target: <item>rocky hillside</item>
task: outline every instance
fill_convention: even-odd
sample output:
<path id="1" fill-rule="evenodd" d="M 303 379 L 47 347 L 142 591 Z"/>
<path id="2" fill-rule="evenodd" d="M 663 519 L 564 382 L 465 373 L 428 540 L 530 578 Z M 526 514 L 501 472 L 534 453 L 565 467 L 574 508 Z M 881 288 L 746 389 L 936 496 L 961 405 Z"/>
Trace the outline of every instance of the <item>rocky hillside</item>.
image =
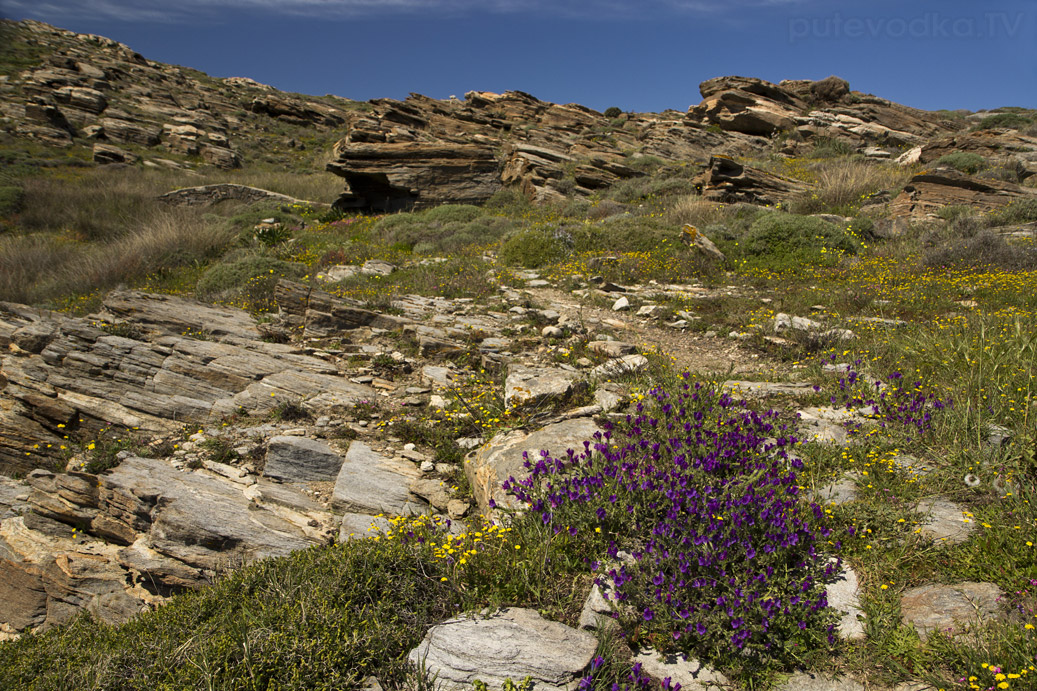
<path id="1" fill-rule="evenodd" d="M 610 112 L 544 102 L 522 92 L 363 102 L 285 94 L 243 78 L 220 79 L 147 60 L 124 45 L 32 22 L 1 24 L 2 193 L 0 266 L 74 269 L 86 259 L 142 259 L 125 272 L 86 277 L 62 310 L 0 301 L 0 639 L 0 677 L 26 688 L 414 688 L 434 677 L 442 688 L 650 689 L 770 689 L 834 691 L 1020 688 L 1033 671 L 1037 524 L 1033 370 L 1037 357 L 1037 131 L 1032 112 L 926 113 L 851 90 L 844 80 L 770 82 L 727 76 L 702 83 L 700 104 L 659 114 Z M 334 207 L 227 182 L 197 185 L 201 174 L 275 167 L 310 172 L 327 168 L 346 184 Z M 149 215 L 108 238 L 77 216 L 39 213 L 49 199 L 73 200 L 93 216 L 92 195 L 72 196 L 51 168 L 75 165 L 87 182 L 135 196 L 109 216 Z M 160 173 L 161 190 L 110 183 Z"/>
<path id="2" fill-rule="evenodd" d="M 0 58 L 0 129 L 17 138 L 66 149 L 69 154 L 101 163 L 133 163 L 141 160 L 145 166 L 184 167 L 210 165 L 226 169 L 249 165 L 286 165 L 293 168 L 320 160 L 333 137 L 351 111 L 368 108 L 362 104 L 331 96 L 321 98 L 286 94 L 247 78 L 212 78 L 196 70 L 150 61 L 127 46 L 102 36 L 79 34 L 29 20 L 17 23 L 4 20 L 0 27 L 4 45 Z"/>

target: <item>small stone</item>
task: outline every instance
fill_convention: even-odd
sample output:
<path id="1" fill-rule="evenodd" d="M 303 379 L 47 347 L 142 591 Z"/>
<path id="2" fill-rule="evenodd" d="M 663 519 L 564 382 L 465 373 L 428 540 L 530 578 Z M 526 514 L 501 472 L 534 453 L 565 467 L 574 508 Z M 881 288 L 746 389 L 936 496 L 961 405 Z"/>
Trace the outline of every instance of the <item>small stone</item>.
<path id="1" fill-rule="evenodd" d="M 630 303 L 628 299 L 624 296 L 618 299 L 613 303 L 612 308 L 613 311 L 624 311 L 630 308 Z"/>
<path id="2" fill-rule="evenodd" d="M 543 327 L 541 334 L 544 338 L 563 338 L 565 334 L 564 330 L 556 326 L 551 325 Z"/>
<path id="3" fill-rule="evenodd" d="M 464 517 L 468 512 L 470 508 L 470 504 L 465 501 L 457 499 L 451 499 L 447 504 L 447 513 L 450 518 L 456 520 Z"/>

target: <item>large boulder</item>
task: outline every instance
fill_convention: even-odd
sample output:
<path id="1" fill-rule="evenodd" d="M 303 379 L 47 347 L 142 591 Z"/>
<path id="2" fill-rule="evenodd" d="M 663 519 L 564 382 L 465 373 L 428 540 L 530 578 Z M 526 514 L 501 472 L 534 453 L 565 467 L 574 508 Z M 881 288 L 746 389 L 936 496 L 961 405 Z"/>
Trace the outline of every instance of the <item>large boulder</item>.
<path id="1" fill-rule="evenodd" d="M 794 129 L 796 118 L 806 105 L 774 84 L 759 79 L 738 77 L 721 77 L 703 82 L 700 86 L 700 92 L 704 99 L 701 104 L 690 109 L 689 114 L 728 131 L 768 137 L 778 131 Z"/>
<path id="2" fill-rule="evenodd" d="M 468 691 L 476 681 L 484 682 L 490 689 L 503 689 L 507 681 L 518 683 L 530 677 L 535 688 L 547 691 L 573 691 L 594 657 L 598 642 L 593 635 L 543 618 L 534 609 L 510 608 L 488 617 L 468 617 L 448 620 L 430 628 L 421 643 L 409 653 L 408 660 L 412 665 L 434 678 L 436 687 L 448 691 Z"/>
<path id="3" fill-rule="evenodd" d="M 500 487 L 510 476 L 520 480 L 528 476 L 530 471 L 525 466 L 526 456 L 535 463 L 540 456 L 541 450 L 546 450 L 554 456 L 563 456 L 569 448 L 582 453 L 585 442 L 592 442 L 594 436 L 599 430 L 596 424 L 588 418 L 578 418 L 549 425 L 533 433 L 515 430 L 498 434 L 477 450 L 466 460 L 465 471 L 480 509 L 485 516 L 491 513 L 490 502 L 505 508 L 520 508 L 519 504 Z"/>

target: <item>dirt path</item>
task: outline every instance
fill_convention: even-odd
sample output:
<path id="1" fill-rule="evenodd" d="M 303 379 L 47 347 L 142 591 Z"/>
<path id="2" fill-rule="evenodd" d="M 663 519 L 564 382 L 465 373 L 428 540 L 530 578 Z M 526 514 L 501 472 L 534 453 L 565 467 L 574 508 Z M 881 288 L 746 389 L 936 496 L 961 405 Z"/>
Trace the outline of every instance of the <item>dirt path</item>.
<path id="1" fill-rule="evenodd" d="M 722 335 L 707 337 L 700 333 L 661 327 L 651 320 L 637 317 L 632 312 L 617 312 L 610 309 L 582 303 L 578 297 L 550 288 L 527 288 L 527 292 L 539 303 L 557 310 L 566 317 L 584 321 L 596 320 L 616 328 L 618 338 L 634 343 L 646 350 L 651 350 L 671 356 L 680 370 L 700 374 L 722 373 L 733 377 L 755 374 L 788 373 L 789 365 L 773 359 Z"/>

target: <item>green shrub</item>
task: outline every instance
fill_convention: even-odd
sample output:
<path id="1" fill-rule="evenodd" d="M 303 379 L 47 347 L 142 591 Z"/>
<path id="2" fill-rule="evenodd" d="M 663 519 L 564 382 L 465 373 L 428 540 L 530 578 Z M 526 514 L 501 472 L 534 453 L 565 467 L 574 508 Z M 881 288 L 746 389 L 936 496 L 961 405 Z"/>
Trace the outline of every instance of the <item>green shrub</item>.
<path id="1" fill-rule="evenodd" d="M 485 203 L 482 208 L 495 212 L 507 213 L 517 215 L 530 208 L 530 202 L 518 187 L 509 187 L 500 190 L 492 195 Z"/>
<path id="2" fill-rule="evenodd" d="M 21 187 L 13 186 L 0 186 L 0 218 L 19 212 L 21 210 L 24 199 L 24 194 Z"/>
<path id="3" fill-rule="evenodd" d="M 606 109 L 603 114 L 607 118 L 612 119 L 617 118 L 621 115 L 623 111 L 618 107 L 613 106 Z"/>
<path id="4" fill-rule="evenodd" d="M 991 226 L 1018 224 L 1027 223 L 1037 221 L 1037 200 L 1027 199 L 1012 202 L 991 214 L 988 218 L 988 222 Z"/>
<path id="5" fill-rule="evenodd" d="M 1033 120 L 1016 113 L 999 113 L 985 117 L 972 129 L 977 130 L 981 130 L 1002 128 L 1011 129 L 1024 129 L 1035 123 Z"/>
<path id="6" fill-rule="evenodd" d="M 812 158 L 836 158 L 849 156 L 855 153 L 855 148 L 850 144 L 844 140 L 821 137 L 816 140 L 811 155 Z"/>
<path id="7" fill-rule="evenodd" d="M 791 267 L 801 264 L 811 264 L 830 265 L 838 262 L 843 254 L 856 254 L 859 244 L 839 226 L 817 218 L 781 213 L 773 213 L 760 216 L 753 223 L 743 244 L 746 257 L 770 266 Z"/>
<path id="8" fill-rule="evenodd" d="M 987 160 L 982 156 L 978 154 L 969 152 L 956 152 L 942 156 L 936 160 L 935 165 L 947 165 L 967 174 L 973 175 L 977 173 L 988 166 Z"/>
<path id="9" fill-rule="evenodd" d="M 305 274 L 305 266 L 284 261 L 268 255 L 241 252 L 207 270 L 198 282 L 197 289 L 199 296 L 229 303 L 256 312 L 268 311 L 274 307 L 272 300 L 274 287 L 280 278 L 297 278 Z"/>
<path id="10" fill-rule="evenodd" d="M 526 230 L 508 237 L 502 245 L 498 257 L 506 264 L 522 266 L 528 268 L 538 268 L 561 259 L 567 252 L 561 239 L 547 232 L 540 230 Z"/>
<path id="11" fill-rule="evenodd" d="M 426 211 L 419 215 L 426 221 L 442 223 L 464 223 L 472 221 L 484 215 L 483 209 L 472 205 L 450 205 L 448 204 L 433 208 Z"/>
<path id="12" fill-rule="evenodd" d="M 954 238 L 927 251 L 922 262 L 924 266 L 932 268 L 952 267 L 993 268 L 1008 270 L 1033 270 L 1037 265 L 1037 253 L 1032 246 L 1019 246 L 1011 244 L 1002 236 L 988 230 L 982 230 L 970 236 Z"/>
<path id="13" fill-rule="evenodd" d="M 580 225 L 567 230 L 573 242 L 573 249 L 577 252 L 654 252 L 660 250 L 667 243 L 676 243 L 679 236 L 679 230 L 656 219 L 632 216 L 613 216 L 595 225 Z"/>

